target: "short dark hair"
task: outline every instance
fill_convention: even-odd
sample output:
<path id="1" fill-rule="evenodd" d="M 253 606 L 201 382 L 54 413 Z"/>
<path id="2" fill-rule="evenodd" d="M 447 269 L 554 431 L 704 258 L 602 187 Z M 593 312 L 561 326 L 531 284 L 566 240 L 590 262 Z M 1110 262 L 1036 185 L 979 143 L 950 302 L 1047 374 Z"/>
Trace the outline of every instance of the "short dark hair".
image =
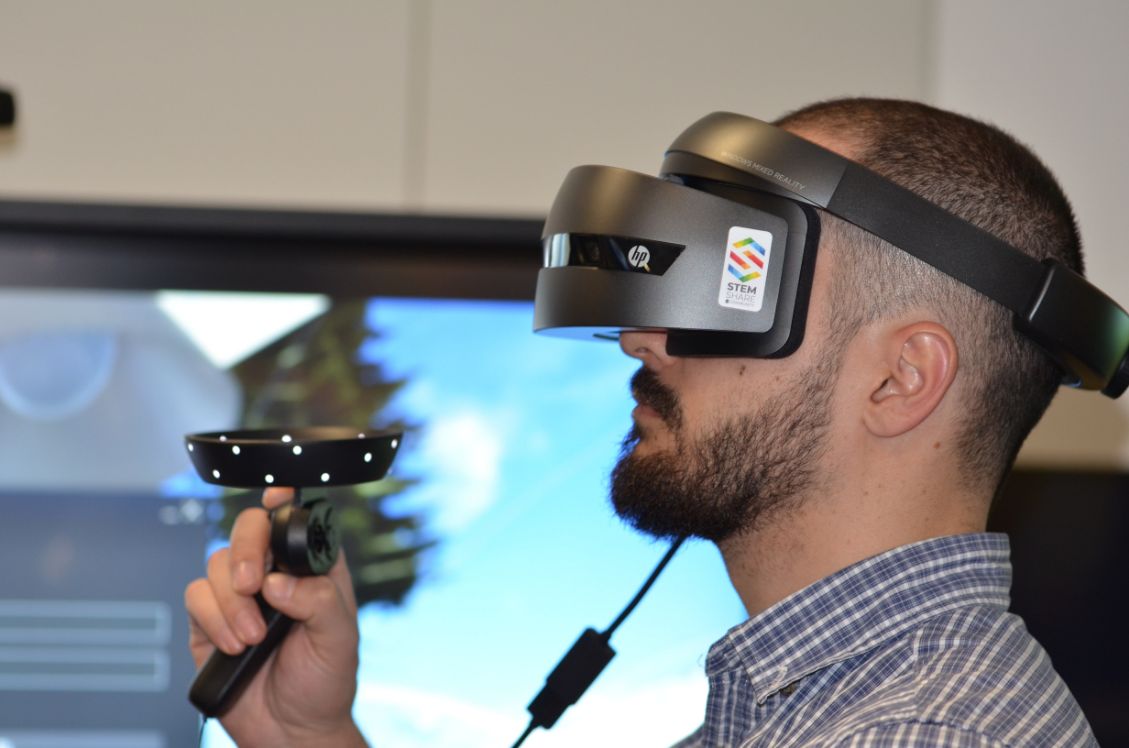
<path id="1" fill-rule="evenodd" d="M 1081 274 L 1083 268 L 1079 236 L 1070 204 L 1053 175 L 1030 150 L 994 126 L 920 103 L 897 100 L 857 98 L 819 102 L 784 116 L 777 124 L 795 132 L 831 137 L 844 144 L 848 157 L 1002 239 L 1036 259 L 1055 258 Z M 823 234 L 847 259 L 832 281 L 833 339 L 849 339 L 865 324 L 920 307 L 934 312 L 956 338 L 960 360 L 957 379 L 965 409 L 957 446 L 970 482 L 999 487 L 1025 438 L 1044 413 L 1061 382 L 1062 372 L 1042 350 L 1015 332 L 1009 310 L 861 229 L 823 213 Z"/>

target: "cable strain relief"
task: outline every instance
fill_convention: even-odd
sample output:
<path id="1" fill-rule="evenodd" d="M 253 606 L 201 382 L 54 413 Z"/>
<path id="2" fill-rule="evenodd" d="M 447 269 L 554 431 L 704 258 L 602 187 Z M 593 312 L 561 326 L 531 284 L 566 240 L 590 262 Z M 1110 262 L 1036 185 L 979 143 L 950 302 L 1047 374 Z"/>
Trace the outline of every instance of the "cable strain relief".
<path id="1" fill-rule="evenodd" d="M 615 654 L 604 635 L 589 627 L 582 634 L 546 679 L 545 686 L 527 708 L 538 726 L 548 729 L 552 727 L 567 708 L 576 702 L 608 664 Z"/>

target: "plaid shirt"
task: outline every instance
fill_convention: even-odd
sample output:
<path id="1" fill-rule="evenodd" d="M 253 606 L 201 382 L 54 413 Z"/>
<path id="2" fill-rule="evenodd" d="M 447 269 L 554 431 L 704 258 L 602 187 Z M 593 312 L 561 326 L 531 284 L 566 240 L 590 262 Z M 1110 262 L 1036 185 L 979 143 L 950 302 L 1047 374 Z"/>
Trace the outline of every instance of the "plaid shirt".
<path id="1" fill-rule="evenodd" d="M 851 566 L 796 593 L 734 629 L 711 648 L 706 665 L 710 686 L 704 725 L 675 748 L 735 746 L 923 747 L 1096 746 L 1091 730 L 1076 701 L 1052 667 L 1049 658 L 1018 617 L 1008 613 L 1010 579 L 1009 546 L 1005 535 L 970 534 L 933 539 L 895 549 Z"/>

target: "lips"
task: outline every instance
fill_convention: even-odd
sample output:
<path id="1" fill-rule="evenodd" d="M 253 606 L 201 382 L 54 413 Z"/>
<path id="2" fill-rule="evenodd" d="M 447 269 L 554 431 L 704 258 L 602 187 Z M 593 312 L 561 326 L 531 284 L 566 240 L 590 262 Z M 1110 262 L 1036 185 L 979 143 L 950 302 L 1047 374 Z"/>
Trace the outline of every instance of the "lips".
<path id="1" fill-rule="evenodd" d="M 672 429 L 677 429 L 681 423 L 681 411 L 676 394 L 669 388 L 660 382 L 656 374 L 643 366 L 636 372 L 631 381 L 631 391 L 638 405 L 633 412 L 634 418 L 658 418 Z"/>

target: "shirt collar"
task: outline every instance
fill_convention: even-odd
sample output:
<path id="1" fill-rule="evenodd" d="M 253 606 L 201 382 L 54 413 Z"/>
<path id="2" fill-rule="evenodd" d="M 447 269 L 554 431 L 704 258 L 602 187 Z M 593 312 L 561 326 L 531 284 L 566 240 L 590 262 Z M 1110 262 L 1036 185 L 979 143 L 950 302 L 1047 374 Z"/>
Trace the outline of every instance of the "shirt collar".
<path id="1" fill-rule="evenodd" d="M 953 609 L 977 604 L 1008 608 L 1011 575 L 1008 538 L 1003 534 L 976 533 L 936 538 L 897 548 L 856 563 L 797 592 L 733 629 L 710 649 L 706 670 L 710 678 L 735 669 L 743 669 L 750 680 L 758 704 L 762 704 L 773 694 L 800 679 L 837 662 L 854 657 L 896 637 L 929 618 Z"/>

